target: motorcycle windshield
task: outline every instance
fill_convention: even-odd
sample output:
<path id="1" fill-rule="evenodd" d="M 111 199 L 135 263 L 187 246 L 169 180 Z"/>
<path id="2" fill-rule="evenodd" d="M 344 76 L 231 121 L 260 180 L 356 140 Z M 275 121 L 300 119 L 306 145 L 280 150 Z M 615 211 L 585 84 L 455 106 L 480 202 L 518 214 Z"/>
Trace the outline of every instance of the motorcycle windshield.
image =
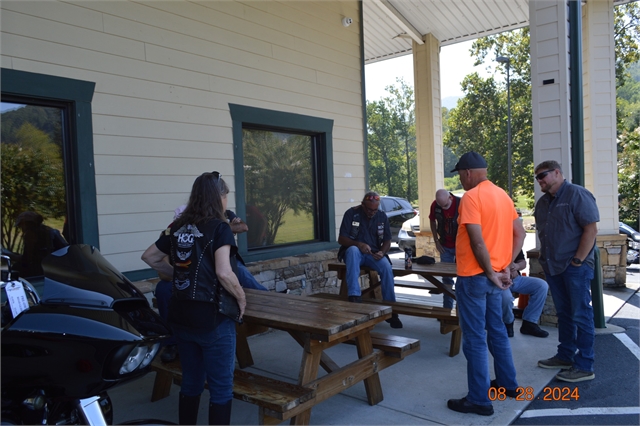
<path id="1" fill-rule="evenodd" d="M 45 257 L 42 262 L 45 277 L 42 303 L 49 304 L 72 304 L 104 308 L 113 308 L 118 301 L 132 302 L 138 299 L 146 304 L 148 303 L 143 294 L 121 273 L 105 259 L 95 247 L 84 244 L 78 244 L 65 247 L 54 252 Z"/>

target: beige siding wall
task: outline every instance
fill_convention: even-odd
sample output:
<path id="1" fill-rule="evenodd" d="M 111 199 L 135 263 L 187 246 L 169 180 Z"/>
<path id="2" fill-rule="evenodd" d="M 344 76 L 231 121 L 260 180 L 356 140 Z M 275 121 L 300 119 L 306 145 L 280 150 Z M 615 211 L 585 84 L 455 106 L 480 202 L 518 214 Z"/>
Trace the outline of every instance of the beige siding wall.
<path id="1" fill-rule="evenodd" d="M 101 252 L 122 272 L 146 268 L 139 256 L 173 217 L 173 209 L 186 201 L 193 179 L 203 171 L 219 170 L 231 186 L 229 208 L 235 208 L 232 133 L 228 103 L 302 114 L 334 120 L 333 140 L 337 227 L 345 210 L 364 192 L 363 116 L 358 2 L 354 1 L 254 2 L 220 1 L 191 2 L 181 1 L 162 2 L 82 1 L 74 3 L 51 1 L 1 1 L 1 67 L 96 82 L 96 92 L 92 103 L 97 197 Z M 355 22 L 346 29 L 340 22 L 347 15 Z"/>

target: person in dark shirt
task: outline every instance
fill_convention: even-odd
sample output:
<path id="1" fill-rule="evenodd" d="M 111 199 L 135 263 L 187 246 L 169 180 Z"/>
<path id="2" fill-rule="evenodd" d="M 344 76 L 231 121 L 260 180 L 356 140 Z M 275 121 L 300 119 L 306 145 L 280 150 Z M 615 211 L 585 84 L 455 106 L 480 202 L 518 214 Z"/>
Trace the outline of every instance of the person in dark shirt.
<path id="1" fill-rule="evenodd" d="M 230 424 L 234 374 L 236 334 L 234 321 L 242 318 L 246 304 L 246 297 L 234 271 L 236 260 L 235 254 L 237 249 L 232 231 L 224 215 L 223 198 L 227 197 L 228 187 L 218 173 L 204 173 L 195 180 L 186 209 L 181 215 L 141 257 L 146 263 L 160 273 L 173 277 L 174 288 L 169 309 L 169 322 L 177 340 L 183 376 L 179 399 L 179 424 L 197 424 L 200 394 L 204 391 L 205 377 L 209 388 L 209 424 Z M 170 255 L 171 264 L 165 261 L 165 255 Z"/>
<path id="2" fill-rule="evenodd" d="M 351 208 L 345 212 L 340 229 L 338 242 L 341 246 L 338 257 L 346 266 L 346 278 L 348 289 L 348 300 L 357 303 L 361 302 L 361 291 L 359 283 L 360 267 L 366 266 L 377 271 L 381 281 L 382 296 L 384 300 L 395 301 L 394 282 L 391 262 L 386 255 L 390 248 L 391 242 L 391 234 L 389 222 L 385 212 L 379 211 L 380 197 L 376 192 L 367 192 L 360 205 Z M 392 328 L 402 328 L 402 323 L 397 314 L 392 314 L 392 318 L 388 320 Z"/>
<path id="3" fill-rule="evenodd" d="M 436 198 L 432 203 L 429 216 L 431 229 L 436 247 L 440 255 L 441 262 L 448 263 L 456 263 L 455 255 L 456 249 L 455 245 L 458 226 L 458 209 L 460 202 L 460 198 L 443 189 L 439 189 L 436 193 Z M 453 309 L 454 303 L 454 299 L 444 293 L 443 298 L 443 308 Z M 452 288 L 454 283 L 453 277 L 443 277 L 442 282 Z"/>
<path id="4" fill-rule="evenodd" d="M 58 230 L 45 225 L 43 216 L 38 213 L 31 211 L 26 211 L 19 214 L 16 220 L 16 226 L 22 231 L 23 245 L 22 254 L 9 253 L 11 259 L 17 262 L 17 269 L 21 277 L 25 278 L 39 276 L 43 276 L 42 261 L 48 254 L 69 245 Z"/>
<path id="5" fill-rule="evenodd" d="M 529 295 L 530 299 L 522 315 L 523 322 L 519 331 L 523 334 L 544 338 L 550 334 L 546 331 L 541 329 L 538 324 L 547 297 L 548 289 L 548 285 L 543 279 L 521 275 L 519 271 L 526 269 L 526 262 L 524 254 L 521 249 L 514 262 L 510 266 L 510 272 L 513 285 L 508 289 L 503 291 L 502 295 L 503 317 L 503 321 L 507 328 L 508 337 L 514 337 L 513 292 L 523 295 Z"/>
<path id="6" fill-rule="evenodd" d="M 588 190 L 565 180 L 559 163 L 553 160 L 541 162 L 535 169 L 535 178 L 544 194 L 536 203 L 535 214 L 536 227 L 541 244 L 539 259 L 551 292 L 558 318 L 558 333 L 559 343 L 556 355 L 550 358 L 538 361 L 538 366 L 542 368 L 563 370 L 556 375 L 556 379 L 572 383 L 594 379 L 595 345 L 595 331 L 590 289 L 594 275 L 595 257 L 594 252 L 598 229 L 599 213 L 595 198 Z"/>

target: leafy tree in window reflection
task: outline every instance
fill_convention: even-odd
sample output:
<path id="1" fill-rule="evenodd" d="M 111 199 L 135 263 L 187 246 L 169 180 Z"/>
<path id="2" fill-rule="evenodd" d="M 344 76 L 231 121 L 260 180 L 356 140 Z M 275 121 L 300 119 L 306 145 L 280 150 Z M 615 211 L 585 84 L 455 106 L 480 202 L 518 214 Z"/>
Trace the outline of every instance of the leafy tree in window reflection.
<path id="1" fill-rule="evenodd" d="M 63 164 L 60 146 L 52 141 L 50 135 L 43 131 L 38 129 L 28 122 L 24 122 L 12 133 L 3 133 L 3 139 L 1 145 L 1 182 L 2 246 L 11 251 L 17 252 L 20 248 L 20 231 L 15 226 L 15 220 L 22 211 L 36 211 L 46 218 L 63 218 L 66 213 L 65 190 L 63 173 Z M 4 116 L 2 123 L 4 128 L 5 122 Z"/>
<path id="2" fill-rule="evenodd" d="M 278 231 L 285 223 L 285 216 L 292 211 L 295 216 L 305 213 L 311 215 L 315 212 L 312 158 L 312 148 L 313 138 L 309 136 L 261 130 L 243 130 L 244 161 L 246 193 L 246 204 L 258 210 L 267 222 L 262 241 L 249 241 L 249 246 L 270 245 L 282 242 L 295 242 L 313 239 L 314 235 L 297 236 L 295 241 L 276 241 Z M 250 233 L 252 225 L 247 217 Z M 314 229 L 311 223 L 310 230 Z"/>

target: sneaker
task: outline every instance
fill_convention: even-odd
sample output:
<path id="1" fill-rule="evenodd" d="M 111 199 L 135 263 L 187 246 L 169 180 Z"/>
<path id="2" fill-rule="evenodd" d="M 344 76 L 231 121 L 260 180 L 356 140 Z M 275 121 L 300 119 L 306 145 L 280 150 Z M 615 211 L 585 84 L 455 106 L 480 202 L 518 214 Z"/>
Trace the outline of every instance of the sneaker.
<path id="1" fill-rule="evenodd" d="M 560 372 L 554 377 L 557 379 L 562 381 L 574 383 L 577 382 L 592 380 L 595 378 L 594 372 L 585 371 L 577 369 L 572 367 L 572 368 Z"/>
<path id="2" fill-rule="evenodd" d="M 529 321 L 523 320 L 522 327 L 521 325 L 520 331 L 522 334 L 535 336 L 536 337 L 544 338 L 548 337 L 549 333 L 547 331 L 543 330 L 535 323 Z M 513 329 L 512 332 L 513 334 Z"/>
<path id="3" fill-rule="evenodd" d="M 513 325 L 514 327 L 514 322 L 510 323 L 505 323 L 506 328 L 508 337 L 514 337 L 514 330 Z"/>
<path id="4" fill-rule="evenodd" d="M 473 413 L 486 416 L 494 415 L 494 411 L 492 405 L 485 406 L 481 405 L 477 405 L 469 402 L 465 398 L 459 399 L 452 399 L 448 400 L 447 404 L 448 408 L 454 411 L 464 413 Z"/>
<path id="5" fill-rule="evenodd" d="M 516 389 L 506 389 L 505 387 L 505 395 L 508 397 L 512 398 L 516 398 L 517 394 Z M 490 388 L 495 388 L 496 390 L 501 387 L 497 384 L 497 379 L 495 379 L 490 381 Z"/>
<path id="6" fill-rule="evenodd" d="M 362 303 L 362 299 L 361 296 L 348 296 L 348 301 L 354 303 Z"/>
<path id="7" fill-rule="evenodd" d="M 548 359 L 538 361 L 538 367 L 549 369 L 568 369 L 572 368 L 572 362 L 562 360 L 556 356 Z"/>
<path id="8" fill-rule="evenodd" d="M 390 324 L 391 328 L 398 329 L 403 328 L 403 325 L 399 318 L 397 314 L 392 314 L 392 317 L 389 319 L 385 320 L 386 322 Z"/>
<path id="9" fill-rule="evenodd" d="M 167 345 L 164 350 L 160 357 L 161 361 L 164 363 L 170 363 L 176 360 L 178 353 L 177 344 L 172 344 L 174 345 Z"/>

